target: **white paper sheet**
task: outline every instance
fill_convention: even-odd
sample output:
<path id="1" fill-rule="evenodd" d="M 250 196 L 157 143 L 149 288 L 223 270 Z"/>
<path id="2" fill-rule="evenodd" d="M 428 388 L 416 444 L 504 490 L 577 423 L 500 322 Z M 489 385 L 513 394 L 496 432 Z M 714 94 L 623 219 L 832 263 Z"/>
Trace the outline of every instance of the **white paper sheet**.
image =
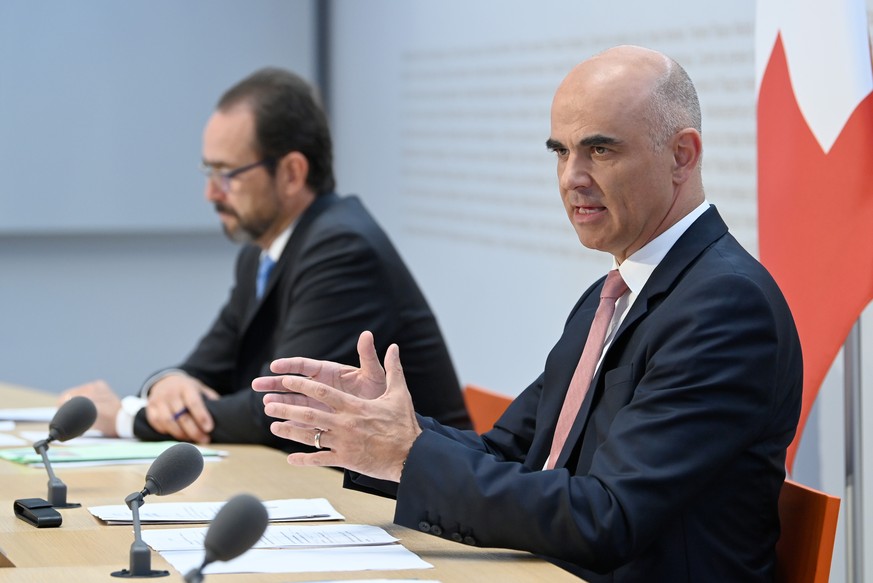
<path id="1" fill-rule="evenodd" d="M 18 408 L 0 409 L 0 420 L 4 420 L 26 422 L 50 422 L 58 408 L 52 407 L 38 407 L 36 408 Z"/>
<path id="2" fill-rule="evenodd" d="M 368 570 L 396 570 L 433 568 L 433 566 L 399 544 L 377 546 L 295 549 L 253 549 L 228 562 L 213 562 L 204 569 L 204 574 L 235 573 L 287 573 L 310 572 L 342 572 Z M 160 553 L 175 569 L 184 574 L 201 564 L 204 556 L 203 551 L 165 551 Z"/>
<path id="3" fill-rule="evenodd" d="M 356 524 L 332 524 L 328 525 L 269 525 L 260 540 L 252 546 L 257 549 L 303 548 L 382 545 L 395 543 L 399 540 L 380 527 Z M 142 540 L 156 551 L 201 551 L 204 547 L 204 541 L 208 527 L 198 528 L 154 529 L 142 531 Z"/>
<path id="4" fill-rule="evenodd" d="M 113 441 L 127 441 L 132 442 L 137 440 L 132 438 L 123 440 L 116 438 L 111 438 L 103 437 L 101 432 L 93 429 L 89 429 L 82 435 L 64 442 L 53 441 L 50 447 L 58 447 L 102 444 Z M 48 429 L 41 431 L 30 430 L 19 432 L 22 437 L 31 442 L 35 442 L 47 438 L 48 434 Z"/>
<path id="5" fill-rule="evenodd" d="M 225 502 L 154 503 L 144 504 L 139 510 L 141 524 L 205 523 L 211 521 Z M 270 521 L 276 522 L 338 520 L 343 520 L 344 516 L 337 512 L 325 498 L 316 499 L 288 499 L 264 501 Z M 89 512 L 97 518 L 111 524 L 132 524 L 131 510 L 124 504 L 88 507 Z"/>
<path id="6" fill-rule="evenodd" d="M 117 463 L 151 463 L 161 454 L 177 443 L 172 441 L 154 442 L 108 439 L 104 439 L 99 445 L 76 445 L 64 447 L 51 447 L 48 451 L 48 456 L 55 468 L 88 465 L 113 465 Z M 42 467 L 42 457 L 31 448 L 0 448 L 0 458 L 34 467 Z M 227 455 L 227 452 L 202 446 L 196 446 L 204 457 L 204 461 L 211 461 Z"/>
<path id="7" fill-rule="evenodd" d="M 16 436 L 11 434 L 0 433 L 0 447 L 17 446 L 27 445 L 27 441 Z"/>

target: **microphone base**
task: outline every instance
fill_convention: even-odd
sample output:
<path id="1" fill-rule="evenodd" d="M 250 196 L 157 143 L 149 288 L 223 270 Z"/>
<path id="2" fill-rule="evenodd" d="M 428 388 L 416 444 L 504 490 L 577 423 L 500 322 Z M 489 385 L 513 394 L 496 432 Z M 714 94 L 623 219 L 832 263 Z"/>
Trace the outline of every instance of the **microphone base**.
<path id="1" fill-rule="evenodd" d="M 162 577 L 170 575 L 168 570 L 152 570 L 150 569 L 141 574 L 135 574 L 131 571 L 127 569 L 123 569 L 111 573 L 111 576 L 122 578 L 143 578 Z"/>

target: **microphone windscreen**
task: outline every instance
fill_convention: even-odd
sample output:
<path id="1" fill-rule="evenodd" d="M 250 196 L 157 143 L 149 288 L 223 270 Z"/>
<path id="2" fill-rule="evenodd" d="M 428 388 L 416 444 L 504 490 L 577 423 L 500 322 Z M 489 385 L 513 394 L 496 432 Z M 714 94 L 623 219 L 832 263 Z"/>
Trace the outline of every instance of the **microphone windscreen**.
<path id="1" fill-rule="evenodd" d="M 230 499 L 218 512 L 209 527 L 205 537 L 204 545 L 206 553 L 204 565 L 217 560 L 222 561 L 228 561 L 244 553 L 256 543 L 264 533 L 268 523 L 268 513 L 263 504 L 254 496 L 247 494 L 240 494 Z"/>
<path id="2" fill-rule="evenodd" d="M 51 440 L 66 441 L 82 434 L 93 425 L 97 417 L 97 409 L 91 400 L 82 396 L 74 396 L 59 407 L 49 424 L 49 435 Z"/>
<path id="3" fill-rule="evenodd" d="M 203 468 L 203 457 L 198 448 L 189 443 L 177 443 L 167 449 L 158 456 L 151 465 L 146 475 L 146 482 L 145 489 L 148 493 L 160 496 L 174 493 L 193 483 L 201 473 Z"/>

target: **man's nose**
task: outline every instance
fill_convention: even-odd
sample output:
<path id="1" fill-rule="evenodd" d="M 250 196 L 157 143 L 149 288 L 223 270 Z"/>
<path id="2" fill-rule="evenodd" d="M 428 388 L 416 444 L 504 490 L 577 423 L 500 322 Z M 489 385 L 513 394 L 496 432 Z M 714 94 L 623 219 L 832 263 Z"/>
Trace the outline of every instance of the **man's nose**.
<path id="1" fill-rule="evenodd" d="M 204 192 L 205 199 L 209 202 L 215 202 L 224 200 L 226 198 L 226 194 L 213 178 L 207 178 L 206 181 Z"/>
<path id="2" fill-rule="evenodd" d="M 560 185 L 563 190 L 576 190 L 580 188 L 586 188 L 590 187 L 593 181 L 590 173 L 590 165 L 588 164 L 578 156 L 571 154 L 561 168 L 559 179 Z"/>

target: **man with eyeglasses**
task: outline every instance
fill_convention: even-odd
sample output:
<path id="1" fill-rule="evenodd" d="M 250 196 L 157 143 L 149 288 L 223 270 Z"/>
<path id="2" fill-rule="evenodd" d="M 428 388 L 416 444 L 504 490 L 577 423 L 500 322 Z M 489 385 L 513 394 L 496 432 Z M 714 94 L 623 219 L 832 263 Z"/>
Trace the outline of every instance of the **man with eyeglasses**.
<path id="1" fill-rule="evenodd" d="M 159 371 L 146 381 L 138 397 L 119 398 L 105 382 L 97 381 L 67 390 L 60 399 L 85 394 L 99 406 L 96 427 L 106 435 L 133 436 L 149 440 L 172 438 L 200 443 L 213 442 L 262 443 L 285 449 L 300 449 L 271 434 L 261 397 L 250 388 L 252 379 L 269 373 L 269 362 L 288 353 L 358 365 L 355 338 L 362 330 L 373 330 L 382 341 L 381 354 L 393 343 L 403 347 L 407 374 L 417 378 L 416 407 L 450 425 L 467 428 L 470 424 L 451 359 L 432 311 L 393 245 L 356 196 L 337 196 L 332 167 L 332 143 L 325 115 L 305 80 L 288 71 L 270 68 L 259 70 L 229 89 L 220 99 L 204 130 L 202 170 L 206 176 L 205 198 L 214 205 L 228 238 L 245 245 L 239 253 L 231 297 L 191 355 L 180 366 Z"/>

